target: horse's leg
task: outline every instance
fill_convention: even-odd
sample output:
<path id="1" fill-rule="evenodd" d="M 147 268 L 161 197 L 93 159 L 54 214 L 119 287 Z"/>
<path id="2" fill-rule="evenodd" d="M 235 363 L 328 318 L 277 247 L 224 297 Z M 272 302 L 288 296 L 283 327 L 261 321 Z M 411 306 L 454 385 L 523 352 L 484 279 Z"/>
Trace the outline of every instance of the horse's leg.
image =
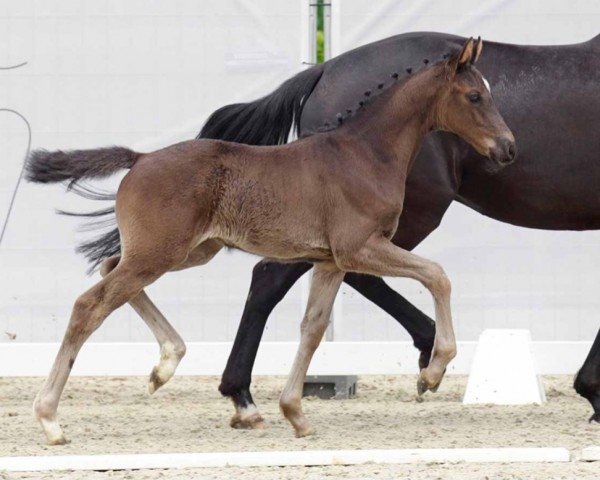
<path id="1" fill-rule="evenodd" d="M 392 276 L 412 278 L 421 282 L 431 293 L 434 299 L 436 316 L 436 332 L 434 346 L 429 365 L 421 371 L 418 387 L 419 395 L 429 389 L 434 390 L 439 386 L 447 365 L 456 354 L 456 346 L 450 310 L 450 283 L 441 267 L 435 263 L 398 247 L 385 238 L 380 236 L 370 238 L 363 247 L 355 253 L 336 255 L 336 261 L 343 270 L 355 271 L 380 276 Z"/>
<path id="2" fill-rule="evenodd" d="M 430 359 L 435 337 L 435 322 L 408 301 L 404 297 L 388 286 L 386 282 L 380 277 L 355 273 L 347 273 L 344 278 L 345 282 L 366 298 L 381 308 L 401 324 L 411 336 L 415 347 L 420 351 L 419 364 L 420 369 L 427 367 Z"/>
<path id="3" fill-rule="evenodd" d="M 577 374 L 574 383 L 574 387 L 578 394 L 587 399 L 591 404 L 594 409 L 594 413 L 589 420 L 590 422 L 594 421 L 600 423 L 600 328 L 591 349 L 583 365 Z"/>
<path id="4" fill-rule="evenodd" d="M 299 278 L 313 266 L 309 263 L 282 264 L 263 260 L 256 265 L 253 270 L 251 284 L 246 303 L 231 352 L 218 390 L 224 395 L 232 399 L 235 409 L 235 413 L 230 422 L 232 428 L 264 428 L 264 421 L 255 405 L 250 392 L 251 376 L 256 356 L 268 317 L 272 311 Z"/>
<path id="5" fill-rule="evenodd" d="M 328 263 L 316 263 L 314 269 L 308 303 L 305 315 L 301 325 L 301 335 L 300 342 L 290 375 L 280 398 L 280 407 L 284 415 L 292 425 L 298 438 L 311 434 L 313 430 L 302 411 L 301 402 L 303 386 L 308 368 L 313 355 L 321 341 L 330 320 L 330 315 L 336 295 L 345 274 L 332 264 Z"/>
<path id="6" fill-rule="evenodd" d="M 151 300 L 143 289 L 141 292 L 129 301 L 130 305 L 146 323 L 154 335 L 159 344 L 160 350 L 160 357 L 159 364 L 153 367 L 149 377 L 148 390 L 151 395 L 172 378 L 178 365 L 186 352 L 186 347 L 182 338 Z M 206 263 L 222 248 L 222 244 L 212 239 L 203 243 L 192 251 L 184 264 L 173 270 L 179 270 Z M 115 268 L 121 257 L 113 257 L 104 261 L 99 271 L 103 277 Z"/>
<path id="7" fill-rule="evenodd" d="M 159 344 L 160 350 L 160 359 L 159 364 L 152 369 L 148 385 L 148 389 L 151 394 L 168 381 L 173 375 L 181 359 L 185 354 L 186 349 L 184 341 L 172 326 L 148 297 L 144 290 L 140 290 L 142 291 L 129 301 L 130 306 L 135 310 L 148 326 L 154 335 Z M 115 268 L 119 262 L 120 257 L 113 257 L 104 261 L 101 267 L 100 272 L 103 277 Z"/>
<path id="8" fill-rule="evenodd" d="M 51 371 L 34 402 L 34 413 L 45 431 L 49 445 L 65 444 L 66 440 L 56 417 L 59 400 L 77 355 L 83 344 L 111 312 L 128 301 L 140 292 L 142 288 L 152 282 L 168 270 L 168 266 L 153 265 L 150 268 L 151 260 L 140 262 L 120 262 L 118 266 L 98 283 L 79 297 L 75 303 L 67 330 Z"/>

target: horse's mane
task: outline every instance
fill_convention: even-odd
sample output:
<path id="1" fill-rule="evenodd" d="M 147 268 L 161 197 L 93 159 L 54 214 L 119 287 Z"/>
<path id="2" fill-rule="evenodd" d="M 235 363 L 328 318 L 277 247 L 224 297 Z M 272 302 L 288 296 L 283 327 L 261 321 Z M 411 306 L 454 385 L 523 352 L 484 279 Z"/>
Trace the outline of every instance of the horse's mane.
<path id="1" fill-rule="evenodd" d="M 384 93 L 389 92 L 392 87 L 400 87 L 407 83 L 411 78 L 420 73 L 425 69 L 438 65 L 449 57 L 452 53 L 445 53 L 440 60 L 433 63 L 427 58 L 423 59 L 423 65 L 416 70 L 412 67 L 407 67 L 399 71 L 393 71 L 387 80 L 377 84 L 375 88 L 364 91 L 359 101 L 355 104 L 353 108 L 348 107 L 342 112 L 337 113 L 334 121 L 327 121 L 315 131 L 309 132 L 302 136 L 308 136 L 317 133 L 329 132 L 340 127 L 351 118 L 353 119 L 362 112 L 366 110 L 365 107 L 370 104 Z"/>

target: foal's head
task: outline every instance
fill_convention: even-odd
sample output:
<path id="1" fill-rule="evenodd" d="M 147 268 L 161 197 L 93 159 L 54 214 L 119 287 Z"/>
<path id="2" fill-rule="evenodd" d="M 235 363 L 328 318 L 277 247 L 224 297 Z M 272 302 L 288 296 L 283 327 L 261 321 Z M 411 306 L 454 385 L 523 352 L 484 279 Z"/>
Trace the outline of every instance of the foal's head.
<path id="1" fill-rule="evenodd" d="M 480 57 L 482 50 L 482 41 L 470 39 L 464 45 L 461 50 L 440 65 L 443 70 L 446 81 L 439 94 L 435 121 L 436 127 L 456 134 L 465 140 L 479 153 L 490 158 L 502 166 L 512 163 L 516 155 L 515 141 L 513 136 L 496 107 L 490 92 L 488 83 L 474 65 Z"/>

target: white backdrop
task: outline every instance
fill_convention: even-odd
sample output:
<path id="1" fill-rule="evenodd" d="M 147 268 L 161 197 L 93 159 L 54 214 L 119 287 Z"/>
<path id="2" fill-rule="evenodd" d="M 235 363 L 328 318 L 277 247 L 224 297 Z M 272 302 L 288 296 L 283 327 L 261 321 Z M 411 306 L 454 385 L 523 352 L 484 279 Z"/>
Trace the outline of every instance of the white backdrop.
<path id="1" fill-rule="evenodd" d="M 121 144 L 147 150 L 194 137 L 210 113 L 224 104 L 261 97 L 301 69 L 304 23 L 300 1 L 260 0 L 179 1 L 63 0 L 44 2 L 29 0 L 0 0 L 0 67 L 29 61 L 24 68 L 0 72 L 0 107 L 12 107 L 23 113 L 33 125 L 33 147 L 56 148 L 77 148 Z M 10 341 L 5 332 L 17 334 L 16 341 L 60 341 L 74 299 L 99 277 L 86 278 L 84 261 L 73 253 L 73 246 L 82 236 L 76 233 L 77 221 L 55 215 L 54 207 L 82 211 L 104 207 L 63 193 L 63 188 L 24 184 L 20 190 L 4 242 L 0 249 L 0 341 Z M 164 277 L 149 292 L 187 340 L 228 340 L 234 335 L 246 296 L 252 267 L 257 260 L 247 255 L 223 253 L 207 267 Z M 0 221 L 4 217 L 10 195 L 17 178 L 26 142 L 25 128 L 19 118 L 0 112 L 0 140 L 2 147 L 0 182 Z M 93 337 L 94 341 L 143 340 L 152 338 L 144 324 L 126 307 L 115 313 Z M 300 294 L 298 288 L 278 311 L 288 322 L 288 330 L 295 333 L 300 310 Z M 273 321 L 272 338 L 289 338 L 277 330 L 287 324 Z"/>
<path id="2" fill-rule="evenodd" d="M 14 107 L 27 116 L 34 128 L 34 147 L 77 148 L 119 143 L 146 150 L 194 136 L 205 119 L 217 107 L 237 101 L 251 100 L 274 89 L 283 80 L 300 70 L 307 35 L 302 0 L 153 1 L 66 1 L 0 0 L 0 67 L 28 61 L 28 65 L 18 70 L 0 71 L 0 107 Z M 499 224 L 456 204 L 450 209 L 441 226 L 416 252 L 441 262 L 454 283 L 453 303 L 459 340 L 472 340 L 486 327 L 530 327 L 534 340 L 591 340 L 598 329 L 600 310 L 597 292 L 600 281 L 594 262 L 600 255 L 600 234 L 532 231 Z M 5 331 L 18 334 L 15 341 L 56 341 L 61 339 L 73 299 L 95 280 L 84 275 L 86 265 L 71 250 L 81 236 L 75 232 L 76 221 L 54 215 L 53 207 L 82 210 L 102 207 L 62 193 L 61 189 L 27 185 L 20 190 L 4 244 L 0 248 L 0 342 L 10 341 Z M 584 40 L 599 33 L 600 6 L 599 2 L 423 1 L 383 1 L 333 0 L 333 52 L 337 52 L 405 31 L 434 30 L 520 43 L 566 43 Z M 165 276 L 148 291 L 187 341 L 232 340 L 242 311 L 255 258 L 240 253 L 221 255 L 207 267 Z M 344 287 L 336 320 L 335 335 L 338 340 L 402 340 L 408 338 L 392 319 Z M 0 158 L 0 221 L 4 215 L 26 143 L 25 130 L 19 119 L 0 113 L 0 139 L 3 154 Z M 266 330 L 268 340 L 295 340 L 303 302 L 302 285 L 297 285 L 275 312 Z M 148 330 L 127 306 L 109 318 L 92 339 L 96 341 L 139 341 L 152 339 Z M 429 295 L 415 282 L 391 280 L 391 284 L 431 315 L 433 310 Z"/>

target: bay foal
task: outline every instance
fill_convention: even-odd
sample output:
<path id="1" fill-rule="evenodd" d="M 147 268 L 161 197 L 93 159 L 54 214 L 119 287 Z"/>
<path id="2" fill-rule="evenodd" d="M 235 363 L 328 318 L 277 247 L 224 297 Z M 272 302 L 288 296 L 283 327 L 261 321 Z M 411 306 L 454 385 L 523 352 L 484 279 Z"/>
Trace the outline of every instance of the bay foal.
<path id="1" fill-rule="evenodd" d="M 280 400 L 281 410 L 300 437 L 313 431 L 301 408 L 302 385 L 311 359 L 325 331 L 335 297 L 345 272 L 414 278 L 422 283 L 434 297 L 437 327 L 430 364 L 420 372 L 419 391 L 437 388 L 456 349 L 450 313 L 450 284 L 440 266 L 393 245 L 390 240 L 397 227 L 403 204 L 405 179 L 425 134 L 437 128 L 452 132 L 467 140 L 479 153 L 505 163 L 514 160 L 514 138 L 498 112 L 480 74 L 474 67 L 483 45 L 470 39 L 454 57 L 426 68 L 378 95 L 350 120 L 338 128 L 279 147 L 257 147 L 211 140 L 192 140 L 148 154 L 141 154 L 121 147 L 63 152 L 36 151 L 28 158 L 27 179 L 37 182 L 75 181 L 106 176 L 122 168 L 131 168 L 120 184 L 116 199 L 116 211 L 122 247 L 121 256 L 106 259 L 101 267 L 103 279 L 76 300 L 65 336 L 50 374 L 34 402 L 34 411 L 52 445 L 67 442 L 55 415 L 59 400 L 80 347 L 111 312 L 128 301 L 151 327 L 163 345 L 161 355 L 168 359 L 152 371 L 158 386 L 171 376 L 180 357 L 172 340 L 179 338 L 142 290 L 165 273 L 207 263 L 225 245 L 281 261 L 311 260 L 315 267 L 297 355 Z"/>

